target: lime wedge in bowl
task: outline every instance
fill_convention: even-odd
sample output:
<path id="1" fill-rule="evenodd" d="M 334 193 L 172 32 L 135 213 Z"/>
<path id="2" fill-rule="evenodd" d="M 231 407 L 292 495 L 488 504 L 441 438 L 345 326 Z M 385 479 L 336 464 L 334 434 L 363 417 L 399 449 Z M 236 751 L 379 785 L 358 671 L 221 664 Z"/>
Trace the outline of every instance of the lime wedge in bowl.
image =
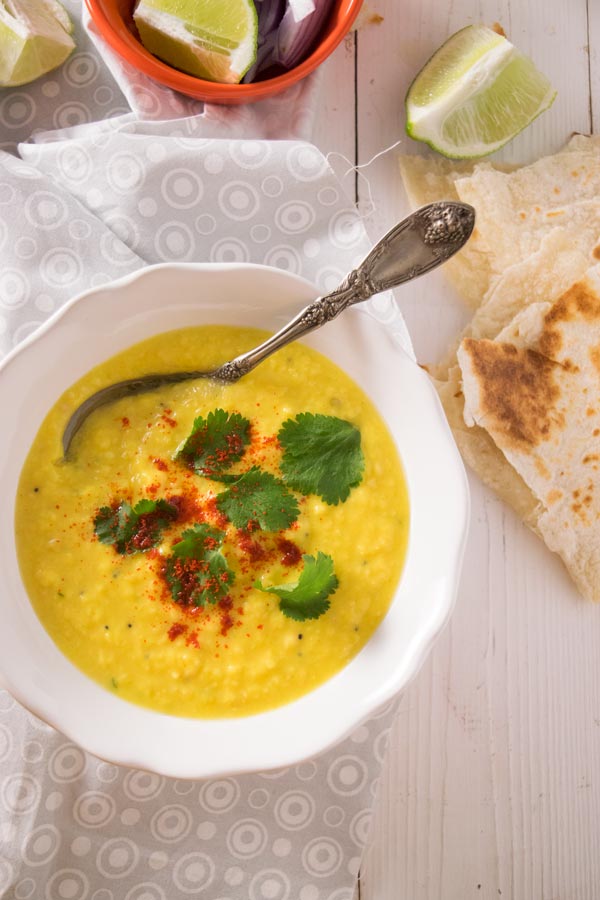
<path id="1" fill-rule="evenodd" d="M 406 130 L 413 139 L 423 141 L 443 155 L 452 158 L 478 158 L 489 154 L 503 146 L 553 103 L 556 94 L 546 77 L 538 71 L 532 61 L 518 50 L 502 35 L 484 26 L 471 25 L 454 34 L 431 58 L 413 81 L 406 96 Z"/>
<path id="2" fill-rule="evenodd" d="M 0 87 L 12 87 L 28 83 L 61 65 L 76 46 L 72 38 L 73 25 L 65 9 L 57 0 L 0 0 Z"/>
<path id="3" fill-rule="evenodd" d="M 151 53 L 165 62 L 184 72 L 207 80 L 224 83 L 238 83 L 256 59 L 257 47 L 257 14 L 253 0 L 146 0 L 140 0 L 134 12 L 134 18 L 142 44 Z"/>

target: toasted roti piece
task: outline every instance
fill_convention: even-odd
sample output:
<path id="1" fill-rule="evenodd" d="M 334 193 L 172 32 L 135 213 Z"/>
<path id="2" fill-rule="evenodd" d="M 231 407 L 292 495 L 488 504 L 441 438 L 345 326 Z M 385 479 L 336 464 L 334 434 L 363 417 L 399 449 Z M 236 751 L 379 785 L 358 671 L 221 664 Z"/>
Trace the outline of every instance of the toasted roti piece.
<path id="1" fill-rule="evenodd" d="M 587 135 L 579 133 L 574 133 L 563 149 L 565 152 L 575 151 L 587 151 L 589 152 L 600 149 L 600 135 Z"/>
<path id="2" fill-rule="evenodd" d="M 534 513 L 535 527 L 550 549 L 560 554 L 583 596 L 600 601 L 600 267 L 596 266 L 552 303 L 534 303 L 520 313 L 495 340 L 465 338 L 458 351 L 465 402 L 464 423 L 484 430 L 538 503 Z"/>
<path id="3" fill-rule="evenodd" d="M 477 426 L 467 427 L 464 418 L 464 398 L 461 382 L 460 366 L 456 365 L 449 371 L 447 381 L 433 381 L 443 406 L 459 450 L 465 462 L 480 478 L 489 487 L 520 516 L 530 528 L 537 531 L 537 521 L 540 504 L 525 482 L 509 463 L 485 429 Z"/>
<path id="4" fill-rule="evenodd" d="M 471 176 L 456 180 L 455 186 L 460 199 L 473 205 L 477 212 L 477 226 L 483 245 L 490 248 L 490 265 L 492 275 L 502 273 L 505 268 L 522 260 L 539 249 L 543 237 L 553 228 L 558 226 L 568 229 L 576 242 L 585 232 L 592 231 L 592 238 L 585 236 L 585 243 L 597 247 L 600 242 L 600 152 L 595 148 L 589 151 L 572 150 L 539 160 L 535 163 L 508 174 L 477 168 Z"/>
<path id="5" fill-rule="evenodd" d="M 581 248 L 577 246 L 566 229 L 554 228 L 544 237 L 539 250 L 507 269 L 490 287 L 481 305 L 476 311 L 460 337 L 453 343 L 446 355 L 436 367 L 430 370 L 438 378 L 447 379 L 449 369 L 456 364 L 456 352 L 460 343 L 465 337 L 482 338 L 495 338 L 520 310 L 533 303 L 555 300 L 571 285 L 583 276 L 590 266 L 591 248 L 580 241 Z"/>
<path id="6" fill-rule="evenodd" d="M 473 309 L 484 303 L 503 277 L 506 269 L 525 261 L 532 254 L 537 253 L 548 234 L 558 226 L 570 234 L 574 248 L 588 255 L 587 267 L 600 257 L 600 145 L 596 137 L 575 134 L 562 152 L 517 169 L 489 163 L 460 162 L 413 156 L 400 156 L 400 168 L 409 199 L 413 207 L 442 198 L 459 199 L 472 204 L 477 210 L 477 225 L 467 246 L 445 265 L 445 273 L 463 300 Z"/>

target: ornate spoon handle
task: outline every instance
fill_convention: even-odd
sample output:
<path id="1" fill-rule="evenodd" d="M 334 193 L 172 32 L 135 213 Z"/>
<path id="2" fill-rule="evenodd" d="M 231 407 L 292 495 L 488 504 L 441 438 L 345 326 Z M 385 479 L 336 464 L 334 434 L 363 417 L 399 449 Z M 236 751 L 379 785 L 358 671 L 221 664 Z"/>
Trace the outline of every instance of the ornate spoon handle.
<path id="1" fill-rule="evenodd" d="M 290 343 L 329 322 L 349 306 L 424 274 L 445 261 L 461 248 L 468 239 L 474 227 L 475 215 L 472 206 L 452 201 L 440 201 L 423 207 L 398 224 L 380 240 L 356 269 L 352 270 L 337 289 L 309 304 L 278 332 L 256 348 L 224 364 L 213 373 L 213 378 L 231 383 L 249 372 L 270 355 Z"/>
<path id="2" fill-rule="evenodd" d="M 72 414 L 63 432 L 63 452 L 67 459 L 73 438 L 87 417 L 100 406 L 171 384 L 193 379 L 206 378 L 232 383 L 249 372 L 270 355 L 291 342 L 307 334 L 333 319 L 349 306 L 428 272 L 457 252 L 468 239 L 474 226 L 475 214 L 471 206 L 451 201 L 440 201 L 421 208 L 401 222 L 379 241 L 360 265 L 348 275 L 337 289 L 311 303 L 278 332 L 259 346 L 212 371 L 197 371 L 151 374 L 109 385 L 87 398 Z"/>

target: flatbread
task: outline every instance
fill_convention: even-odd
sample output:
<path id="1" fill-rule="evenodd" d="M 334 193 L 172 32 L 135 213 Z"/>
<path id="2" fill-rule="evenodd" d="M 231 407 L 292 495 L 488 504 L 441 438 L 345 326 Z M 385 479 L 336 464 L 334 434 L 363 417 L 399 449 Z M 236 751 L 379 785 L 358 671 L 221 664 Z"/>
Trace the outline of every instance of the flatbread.
<path id="1" fill-rule="evenodd" d="M 465 462 L 480 478 L 491 489 L 516 512 L 527 525 L 535 531 L 538 515 L 539 502 L 522 478 L 508 462 L 485 429 L 477 426 L 467 427 L 464 418 L 464 398 L 461 382 L 461 372 L 459 366 L 455 365 L 446 381 L 433 381 L 443 406 L 459 450 Z"/>
<path id="2" fill-rule="evenodd" d="M 554 302 L 533 303 L 517 315 L 495 340 L 465 338 L 458 351 L 464 397 L 464 422 L 484 431 L 527 487 L 537 504 L 533 511 L 533 524 L 549 548 L 561 556 L 583 596 L 600 602 L 600 266 L 593 267 Z"/>
<path id="3" fill-rule="evenodd" d="M 588 255 L 587 267 L 600 257 L 600 143 L 597 137 L 574 135 L 562 152 L 546 157 L 529 166 L 518 168 L 489 163 L 460 162 L 414 156 L 400 156 L 400 169 L 409 200 L 413 208 L 438 199 L 460 199 L 473 205 L 477 211 L 476 227 L 467 246 L 443 267 L 447 277 L 467 305 L 474 309 L 485 302 L 509 268 L 522 262 L 539 250 L 548 234 L 558 226 L 571 234 L 574 249 Z"/>
<path id="4" fill-rule="evenodd" d="M 585 244 L 600 245 L 600 154 L 594 145 L 590 150 L 572 150 L 541 159 L 529 166 L 523 167 L 509 174 L 477 167 L 472 175 L 455 180 L 455 188 L 460 199 L 474 206 L 477 211 L 477 226 L 483 247 L 489 247 L 491 275 L 501 274 L 505 268 L 522 260 L 539 249 L 543 237 L 553 228 L 559 226 L 571 231 L 575 241 L 588 230 L 593 233 L 591 238 L 584 236 Z"/>
<path id="5" fill-rule="evenodd" d="M 476 164 L 403 157 L 400 168 L 413 206 L 445 197 L 471 203 L 477 208 L 477 230 L 453 267 L 453 260 L 444 267 L 456 289 L 475 310 L 472 320 L 441 363 L 433 368 L 434 382 L 464 461 L 562 558 L 583 596 L 600 601 L 600 266 L 600 137 L 573 136 L 561 153 L 508 173 L 488 163 Z"/>
<path id="6" fill-rule="evenodd" d="M 563 149 L 563 151 L 567 152 L 575 150 L 591 151 L 600 149 L 600 135 L 587 135 L 579 133 L 574 133 Z"/>
<path id="7" fill-rule="evenodd" d="M 456 352 L 461 341 L 464 337 L 483 338 L 495 338 L 520 310 L 533 303 L 555 300 L 571 285 L 585 274 L 593 257 L 592 248 L 581 240 L 581 248 L 575 244 L 571 235 L 566 229 L 556 228 L 548 232 L 537 251 L 509 268 L 492 284 L 481 304 L 459 338 L 450 347 L 447 354 L 435 368 L 430 369 L 438 379 L 446 379 L 450 368 L 456 364 Z"/>

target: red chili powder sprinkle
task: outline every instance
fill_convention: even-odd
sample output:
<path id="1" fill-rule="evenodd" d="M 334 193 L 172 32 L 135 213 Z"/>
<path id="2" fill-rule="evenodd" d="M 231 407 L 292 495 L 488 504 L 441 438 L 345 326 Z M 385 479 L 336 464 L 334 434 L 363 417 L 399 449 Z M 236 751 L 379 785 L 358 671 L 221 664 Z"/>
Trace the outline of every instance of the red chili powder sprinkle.
<path id="1" fill-rule="evenodd" d="M 170 415 L 173 410 L 167 409 L 161 416 L 162 420 L 171 427 L 177 427 L 177 421 Z"/>
<path id="2" fill-rule="evenodd" d="M 192 646 L 197 649 L 200 649 L 200 644 L 198 638 L 198 633 L 195 631 L 189 634 L 186 638 L 186 646 Z"/>
<path id="3" fill-rule="evenodd" d="M 201 522 L 205 520 L 201 505 L 194 494 L 190 493 L 180 495 L 167 496 L 167 501 L 177 509 L 177 522 L 183 522 L 192 521 L 197 522 Z"/>
<path id="4" fill-rule="evenodd" d="M 238 530 L 237 535 L 237 542 L 239 547 L 249 558 L 252 563 L 266 559 L 268 555 L 267 550 L 257 541 L 252 539 L 247 533 L 242 530 Z"/>
<path id="5" fill-rule="evenodd" d="M 167 471 L 168 467 L 165 461 L 158 457 L 154 457 L 156 458 L 151 458 L 153 463 L 158 470 L 162 471 Z"/>
<path id="6" fill-rule="evenodd" d="M 297 545 L 288 539 L 284 538 L 279 538 L 277 541 L 278 548 L 282 554 L 281 559 L 281 565 L 290 566 L 296 565 L 300 562 L 302 555 L 301 551 Z"/>
<path id="7" fill-rule="evenodd" d="M 162 520 L 164 514 L 159 510 L 154 511 L 140 516 L 136 528 L 137 529 L 127 545 L 141 551 L 151 550 L 156 540 L 157 533 L 156 528 L 156 524 L 158 520 Z"/>
<path id="8" fill-rule="evenodd" d="M 168 632 L 168 636 L 171 641 L 173 641 L 187 630 L 187 626 L 181 623 L 175 623 L 169 628 Z"/>
<path id="9" fill-rule="evenodd" d="M 233 601 L 230 596 L 226 596 L 218 602 L 218 606 L 222 613 L 220 617 L 221 625 L 221 635 L 225 636 L 233 625 L 234 621 L 230 613 L 233 607 Z"/>
<path id="10" fill-rule="evenodd" d="M 198 574 L 208 574 L 208 563 L 204 560 L 199 560 L 192 558 L 174 559 L 172 566 L 173 577 L 179 582 L 179 589 L 175 600 L 183 606 L 192 607 L 197 605 L 200 593 L 205 593 L 209 596 L 217 592 L 220 587 L 218 579 L 214 576 L 207 577 L 203 583 L 202 592 L 199 593 Z M 215 548 L 216 542 L 209 538 L 205 543 L 206 548 L 210 550 Z"/>
<path id="11" fill-rule="evenodd" d="M 217 506 L 217 497 L 215 496 L 208 500 L 205 506 L 207 516 L 219 527 L 222 529 L 226 528 L 228 524 L 228 519 Z"/>
<path id="12" fill-rule="evenodd" d="M 128 417 L 122 417 L 121 422 L 123 428 L 129 427 L 130 425 L 130 421 Z"/>
<path id="13" fill-rule="evenodd" d="M 242 455 L 244 450 L 244 441 L 242 436 L 235 433 L 225 435 L 227 446 L 223 448 L 218 448 L 207 454 L 204 449 L 207 432 L 207 426 L 194 433 L 191 440 L 188 464 L 193 468 L 192 456 L 201 451 L 205 453 L 202 467 L 204 474 L 209 475 L 220 471 Z"/>

